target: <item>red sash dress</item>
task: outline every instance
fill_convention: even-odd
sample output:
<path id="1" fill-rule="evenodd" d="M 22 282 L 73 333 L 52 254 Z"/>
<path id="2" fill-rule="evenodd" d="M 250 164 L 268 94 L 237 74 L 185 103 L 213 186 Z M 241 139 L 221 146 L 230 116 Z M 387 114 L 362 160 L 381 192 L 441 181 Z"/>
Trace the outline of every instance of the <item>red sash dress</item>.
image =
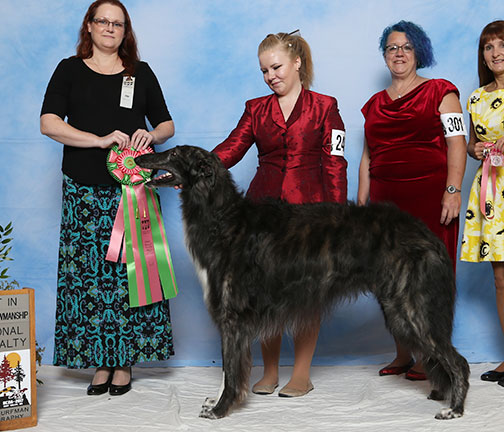
<path id="1" fill-rule="evenodd" d="M 384 90 L 372 96 L 362 109 L 365 120 L 365 134 L 370 156 L 370 200 L 376 202 L 393 202 L 401 209 L 422 220 L 445 244 L 455 267 L 459 224 L 459 218 L 455 219 L 447 226 L 440 223 L 442 207 L 441 202 L 446 187 L 447 169 L 447 145 L 445 140 L 438 107 L 446 94 L 453 92 L 460 96 L 457 89 L 451 82 L 441 79 L 432 79 L 421 84 L 402 98 L 392 100 Z"/>

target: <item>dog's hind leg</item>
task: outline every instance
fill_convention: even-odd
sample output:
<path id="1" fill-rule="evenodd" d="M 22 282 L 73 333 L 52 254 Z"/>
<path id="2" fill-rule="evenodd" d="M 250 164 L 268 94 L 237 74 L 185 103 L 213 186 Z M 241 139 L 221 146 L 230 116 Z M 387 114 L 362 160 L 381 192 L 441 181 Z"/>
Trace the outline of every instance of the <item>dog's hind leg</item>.
<path id="1" fill-rule="evenodd" d="M 223 388 L 218 398 L 214 401 L 208 398 L 203 405 L 199 416 L 204 418 L 215 419 L 224 417 L 235 404 L 241 402 L 246 396 L 248 392 L 249 380 L 251 367 L 250 338 L 245 332 L 241 331 L 239 326 L 225 326 L 226 328 L 221 330 L 223 371 Z"/>
<path id="2" fill-rule="evenodd" d="M 469 386 L 469 367 L 464 357 L 460 355 L 452 345 L 448 337 L 443 337 L 443 341 L 439 342 L 434 342 L 432 335 L 426 334 L 421 337 L 409 339 L 409 346 L 413 352 L 418 352 L 425 368 L 427 376 L 432 386 L 432 390 L 428 398 L 434 400 L 443 400 L 449 396 L 450 398 L 450 407 L 442 409 L 435 417 L 437 419 L 451 419 L 461 417 L 464 411 L 464 404 Z"/>
<path id="3" fill-rule="evenodd" d="M 448 375 L 451 382 L 451 386 L 449 390 L 450 396 L 450 408 L 444 408 L 434 417 L 437 419 L 449 419 L 461 417 L 464 411 L 464 404 L 469 386 L 469 377 L 470 371 L 466 359 L 457 352 L 454 347 L 450 345 L 438 356 L 437 360 L 441 368 L 445 370 L 446 375 Z"/>
<path id="4" fill-rule="evenodd" d="M 428 399 L 440 401 L 445 400 L 449 393 L 451 388 L 451 377 L 444 368 L 437 360 L 430 358 L 423 360 L 424 369 L 428 377 L 432 387 L 431 391 L 428 397 Z"/>
<path id="5" fill-rule="evenodd" d="M 436 419 L 449 419 L 462 416 L 464 409 L 464 403 L 468 388 L 469 368 L 466 361 L 455 349 L 451 344 L 450 338 L 451 332 L 451 322 L 443 321 L 443 317 L 438 314 L 428 314 L 425 308 L 426 302 L 421 305 L 404 301 L 400 304 L 390 300 L 388 301 L 380 301 L 384 313 L 387 326 L 397 341 L 415 353 L 419 353 L 426 369 L 427 375 L 433 386 L 433 390 L 429 397 L 436 400 L 441 400 L 450 395 L 450 408 L 446 408 L 436 415 Z M 437 316 L 437 321 L 431 322 L 429 316 Z M 449 317 L 445 317 L 446 321 Z"/>
<path id="6" fill-rule="evenodd" d="M 435 400 L 443 400 L 450 395 L 450 407 L 442 409 L 435 417 L 437 419 L 449 419 L 461 417 L 464 411 L 464 404 L 469 385 L 469 367 L 464 357 L 459 354 L 451 344 L 450 337 L 439 332 L 435 335 L 424 328 L 421 336 L 413 330 L 414 324 L 408 333 L 410 337 L 407 340 L 398 338 L 398 340 L 406 342 L 413 352 L 419 353 L 425 368 L 427 376 L 432 384 L 432 390 L 428 398 Z"/>

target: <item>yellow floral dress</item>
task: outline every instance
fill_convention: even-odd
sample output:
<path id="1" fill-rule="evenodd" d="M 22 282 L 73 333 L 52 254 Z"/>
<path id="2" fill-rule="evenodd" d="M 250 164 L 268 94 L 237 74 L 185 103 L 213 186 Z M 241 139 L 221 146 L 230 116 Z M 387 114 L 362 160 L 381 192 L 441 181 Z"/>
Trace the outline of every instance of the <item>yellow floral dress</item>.
<path id="1" fill-rule="evenodd" d="M 471 188 L 466 217 L 461 250 L 461 260 L 471 262 L 494 261 L 504 261 L 504 167 L 491 167 L 496 170 L 496 193 L 493 197 L 491 174 L 488 179 L 485 207 L 486 217 L 480 211 L 480 196 L 482 173 L 482 165 L 477 172 Z M 483 142 L 495 141 L 504 135 L 504 89 L 488 92 L 481 86 L 470 95 L 467 105 L 472 120 L 477 139 Z"/>

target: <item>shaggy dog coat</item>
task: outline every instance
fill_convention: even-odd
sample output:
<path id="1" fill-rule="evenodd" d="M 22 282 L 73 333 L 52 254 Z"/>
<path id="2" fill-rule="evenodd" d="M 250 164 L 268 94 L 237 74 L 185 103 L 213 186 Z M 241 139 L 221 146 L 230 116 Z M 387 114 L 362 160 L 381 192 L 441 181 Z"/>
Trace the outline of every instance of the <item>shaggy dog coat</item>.
<path id="1" fill-rule="evenodd" d="M 432 389 L 429 397 L 437 400 L 448 399 L 450 405 L 435 416 L 441 420 L 462 416 L 468 385 L 469 368 L 466 361 L 451 344 L 455 289 L 452 264 L 443 243 L 420 221 L 390 205 L 374 204 L 364 207 L 326 203 L 295 205 L 275 200 L 259 204 L 247 200 L 239 191 L 216 155 L 197 147 L 179 146 L 162 153 L 140 156 L 136 160 L 141 167 L 168 171 L 150 182 L 150 186 L 181 186 L 182 209 L 187 247 L 193 258 L 203 288 L 205 303 L 221 335 L 224 378 L 223 387 L 217 399 L 207 399 L 199 416 L 217 419 L 226 415 L 234 405 L 244 399 L 248 391 L 251 363 L 250 344 L 257 338 L 264 340 L 289 328 L 295 332 L 320 317 L 330 313 L 334 304 L 344 299 L 357 297 L 360 293 L 373 293 L 382 307 L 388 329 L 399 342 L 413 351 L 424 364 Z"/>

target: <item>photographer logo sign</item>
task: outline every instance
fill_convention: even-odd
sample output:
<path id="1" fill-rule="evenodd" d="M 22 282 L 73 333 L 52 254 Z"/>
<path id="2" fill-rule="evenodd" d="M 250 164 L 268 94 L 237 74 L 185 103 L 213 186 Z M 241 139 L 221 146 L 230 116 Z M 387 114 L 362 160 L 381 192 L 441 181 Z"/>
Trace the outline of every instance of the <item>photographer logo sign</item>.
<path id="1" fill-rule="evenodd" d="M 26 427 L 36 425 L 35 351 L 33 305 L 33 290 L 28 289 L 9 291 L 0 291 L 0 427 L 9 426 L 13 428 Z"/>

